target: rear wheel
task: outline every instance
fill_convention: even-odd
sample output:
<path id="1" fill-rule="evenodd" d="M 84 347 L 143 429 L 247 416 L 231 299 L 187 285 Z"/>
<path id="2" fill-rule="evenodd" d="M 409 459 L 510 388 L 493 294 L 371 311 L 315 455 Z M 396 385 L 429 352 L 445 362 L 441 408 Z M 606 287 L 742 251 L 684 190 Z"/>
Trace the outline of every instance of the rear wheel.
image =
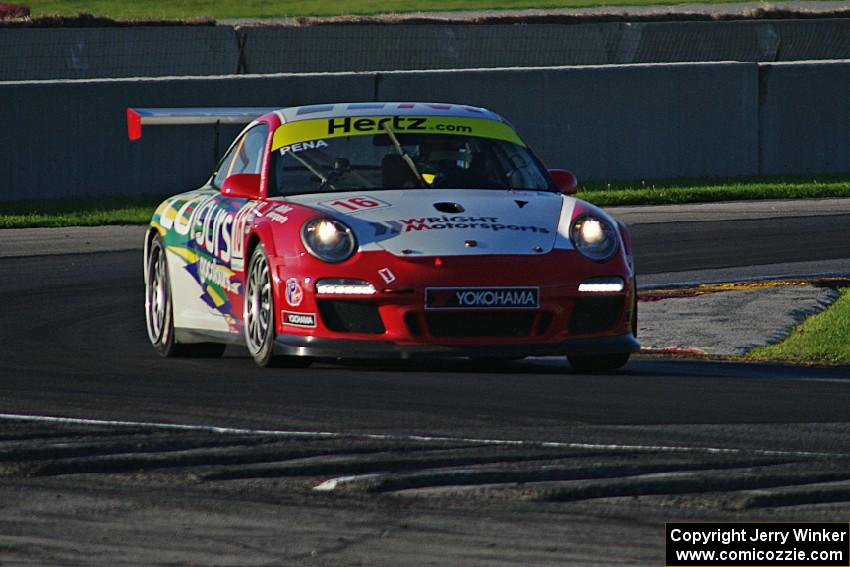
<path id="1" fill-rule="evenodd" d="M 246 345 L 256 364 L 262 367 L 307 367 L 311 362 L 309 358 L 293 356 L 274 356 L 275 322 L 276 310 L 274 304 L 274 296 L 268 259 L 263 245 L 259 243 L 252 253 L 246 276 L 245 298 L 243 322 Z"/>
<path id="2" fill-rule="evenodd" d="M 227 345 L 215 343 L 203 343 L 185 344 L 177 343 L 174 337 L 173 312 L 165 246 L 160 235 L 155 235 L 150 244 L 148 253 L 147 264 L 145 307 L 146 323 L 149 339 L 159 354 L 165 357 L 219 357 L 224 351 Z"/>
<path id="3" fill-rule="evenodd" d="M 593 373 L 610 371 L 620 368 L 626 364 L 630 357 L 630 353 L 619 353 L 617 354 L 586 356 L 568 356 L 569 363 L 576 371 Z"/>

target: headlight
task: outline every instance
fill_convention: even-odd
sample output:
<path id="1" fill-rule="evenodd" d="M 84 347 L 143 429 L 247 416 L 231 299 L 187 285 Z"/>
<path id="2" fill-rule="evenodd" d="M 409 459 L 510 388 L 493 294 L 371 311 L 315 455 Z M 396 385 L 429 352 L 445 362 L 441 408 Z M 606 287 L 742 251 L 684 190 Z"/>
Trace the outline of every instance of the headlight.
<path id="1" fill-rule="evenodd" d="M 578 217 L 573 223 L 570 234 L 573 243 L 577 250 L 586 257 L 592 260 L 601 262 L 610 259 L 617 251 L 619 241 L 616 230 L 610 223 L 603 219 L 591 216 Z"/>
<path id="2" fill-rule="evenodd" d="M 578 287 L 578 292 L 591 293 L 617 293 L 622 292 L 625 286 L 623 278 L 616 276 L 604 276 L 598 277 L 590 278 L 581 282 Z"/>
<path id="3" fill-rule="evenodd" d="M 375 287 L 369 282 L 361 280 L 347 279 L 321 279 L 316 284 L 316 290 L 318 295 L 372 295 L 376 293 Z"/>
<path id="4" fill-rule="evenodd" d="M 302 230 L 302 241 L 309 252 L 320 260 L 331 263 L 339 263 L 351 257 L 357 247 L 354 235 L 350 227 L 337 220 L 329 218 L 316 218 L 305 223 Z"/>

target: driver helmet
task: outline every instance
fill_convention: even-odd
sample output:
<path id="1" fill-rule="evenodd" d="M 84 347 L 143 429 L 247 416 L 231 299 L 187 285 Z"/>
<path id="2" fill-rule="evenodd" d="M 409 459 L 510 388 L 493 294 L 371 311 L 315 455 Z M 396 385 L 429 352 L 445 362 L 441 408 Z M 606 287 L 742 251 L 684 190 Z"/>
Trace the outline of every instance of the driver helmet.
<path id="1" fill-rule="evenodd" d="M 431 137 L 420 146 L 420 157 L 422 161 L 431 164 L 441 171 L 445 172 L 453 169 L 468 170 L 471 165 L 473 154 L 466 140 L 457 137 L 447 136 Z"/>

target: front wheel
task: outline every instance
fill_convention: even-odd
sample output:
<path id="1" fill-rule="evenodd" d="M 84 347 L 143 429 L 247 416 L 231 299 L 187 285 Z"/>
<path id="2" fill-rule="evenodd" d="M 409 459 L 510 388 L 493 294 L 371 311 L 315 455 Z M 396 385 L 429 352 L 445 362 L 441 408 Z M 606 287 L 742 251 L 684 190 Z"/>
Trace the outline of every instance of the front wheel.
<path id="1" fill-rule="evenodd" d="M 310 363 L 310 359 L 303 357 L 274 355 L 275 317 L 274 295 L 270 268 L 263 244 L 258 244 L 251 255 L 246 276 L 245 296 L 243 322 L 246 345 L 256 364 L 261 367 L 307 367 Z"/>
<path id="2" fill-rule="evenodd" d="M 620 368 L 626 364 L 630 357 L 630 353 L 620 353 L 616 354 L 585 356 L 568 356 L 569 363 L 575 370 L 581 372 L 594 373 L 610 371 Z"/>
<path id="3" fill-rule="evenodd" d="M 150 244 L 146 263 L 147 267 L 145 305 L 146 324 L 149 340 L 159 354 L 165 357 L 218 357 L 222 355 L 227 345 L 214 343 L 181 344 L 176 342 L 174 337 L 173 312 L 167 262 L 164 243 L 160 235 L 155 235 Z"/>

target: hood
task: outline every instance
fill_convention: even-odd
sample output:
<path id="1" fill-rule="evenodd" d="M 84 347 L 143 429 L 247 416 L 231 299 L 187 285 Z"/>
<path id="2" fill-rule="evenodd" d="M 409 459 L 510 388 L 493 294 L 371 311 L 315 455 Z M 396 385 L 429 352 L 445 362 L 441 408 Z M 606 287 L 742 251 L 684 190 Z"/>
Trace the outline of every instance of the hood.
<path id="1" fill-rule="evenodd" d="M 563 207 L 572 209 L 572 200 L 566 201 L 560 194 L 538 191 L 418 189 L 364 192 L 326 193 L 287 197 L 288 201 L 311 207 L 341 220 L 351 226 L 357 236 L 361 251 L 383 250 L 400 257 L 480 255 L 500 254 L 535 255 L 551 251 L 555 243 Z"/>

